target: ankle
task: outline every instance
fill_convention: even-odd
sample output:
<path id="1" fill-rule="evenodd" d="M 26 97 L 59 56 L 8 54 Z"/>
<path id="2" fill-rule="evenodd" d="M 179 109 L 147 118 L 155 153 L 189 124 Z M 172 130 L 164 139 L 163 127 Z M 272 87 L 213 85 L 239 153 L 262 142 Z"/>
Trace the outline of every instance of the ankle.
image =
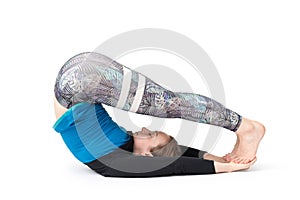
<path id="1" fill-rule="evenodd" d="M 255 129 L 255 125 L 253 121 L 246 118 L 242 118 L 242 121 L 240 126 L 236 132 L 237 136 L 238 135 L 242 134 L 246 132 L 251 132 Z"/>

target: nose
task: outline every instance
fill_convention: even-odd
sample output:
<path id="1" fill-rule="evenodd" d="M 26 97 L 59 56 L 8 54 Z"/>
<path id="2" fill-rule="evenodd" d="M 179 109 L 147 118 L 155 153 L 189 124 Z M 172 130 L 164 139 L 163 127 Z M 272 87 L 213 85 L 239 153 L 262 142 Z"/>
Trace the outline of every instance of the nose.
<path id="1" fill-rule="evenodd" d="M 142 132 L 147 132 L 149 130 L 147 128 L 143 127 L 142 128 Z"/>

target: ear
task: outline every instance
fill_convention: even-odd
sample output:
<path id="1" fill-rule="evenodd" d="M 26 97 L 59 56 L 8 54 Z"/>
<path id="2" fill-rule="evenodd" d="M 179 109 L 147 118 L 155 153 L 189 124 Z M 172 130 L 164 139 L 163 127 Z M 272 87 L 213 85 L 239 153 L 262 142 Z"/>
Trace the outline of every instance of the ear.
<path id="1" fill-rule="evenodd" d="M 143 156 L 154 157 L 151 152 L 135 153 L 136 152 L 132 153 L 136 156 Z"/>
<path id="2" fill-rule="evenodd" d="M 144 156 L 153 157 L 154 157 L 152 153 L 150 152 L 145 152 L 144 154 L 143 152 Z"/>
<path id="3" fill-rule="evenodd" d="M 142 156 L 146 156 L 153 157 L 152 153 L 150 152 L 144 152 L 139 154 Z"/>

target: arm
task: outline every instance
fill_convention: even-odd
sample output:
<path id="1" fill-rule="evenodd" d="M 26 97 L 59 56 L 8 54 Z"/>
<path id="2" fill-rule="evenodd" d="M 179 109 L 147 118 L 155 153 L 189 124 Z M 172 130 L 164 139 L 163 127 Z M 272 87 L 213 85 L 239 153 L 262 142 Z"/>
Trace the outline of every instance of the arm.
<path id="1" fill-rule="evenodd" d="M 111 153 L 98 159 L 86 164 L 88 166 L 93 170 L 98 173 L 104 176 L 109 177 L 157 177 L 164 176 L 185 175 L 189 175 L 212 174 L 224 172 L 230 172 L 239 170 L 248 169 L 256 160 L 252 161 L 251 163 L 245 164 L 238 164 L 231 162 L 227 162 L 225 163 L 207 159 L 200 159 L 197 157 L 190 157 L 196 154 L 188 154 L 191 156 L 189 157 L 184 156 L 180 157 L 156 157 L 138 156 L 134 156 L 130 151 L 119 149 Z M 189 152 L 197 152 L 197 149 L 189 148 Z"/>
<path id="2" fill-rule="evenodd" d="M 127 156 L 123 157 L 115 158 L 107 162 L 103 162 L 99 159 L 87 164 L 88 166 L 96 172 L 106 177 L 129 177 L 134 178 L 157 177 L 165 176 L 186 175 L 193 175 L 212 174 L 226 172 L 230 172 L 248 169 L 252 165 L 253 165 L 256 159 L 251 162 L 247 164 L 238 164 L 231 162 L 224 163 L 196 158 L 186 157 L 157 157 L 135 156 Z"/>
<path id="3" fill-rule="evenodd" d="M 183 156 L 188 157 L 200 158 L 202 159 L 216 161 L 222 163 L 226 162 L 222 157 L 216 156 L 212 154 L 208 153 L 205 151 L 189 147 L 181 145 L 179 145 L 183 153 L 182 157 Z"/>
<path id="4" fill-rule="evenodd" d="M 87 164 L 91 169 L 104 176 L 109 177 L 158 177 L 162 176 L 185 175 L 193 175 L 208 174 L 212 174 L 216 173 L 214 163 L 213 161 L 205 160 L 196 158 L 186 157 L 155 157 L 137 156 L 129 155 L 120 157 L 120 153 L 117 157 L 109 158 L 109 160 L 103 160 L 99 159 Z"/>
<path id="5" fill-rule="evenodd" d="M 183 155 L 181 156 L 189 157 L 200 158 L 204 158 L 204 155 L 208 152 L 204 151 L 190 147 L 185 146 L 183 145 L 179 145 L 179 148 L 180 146 L 182 153 L 183 151 Z"/>

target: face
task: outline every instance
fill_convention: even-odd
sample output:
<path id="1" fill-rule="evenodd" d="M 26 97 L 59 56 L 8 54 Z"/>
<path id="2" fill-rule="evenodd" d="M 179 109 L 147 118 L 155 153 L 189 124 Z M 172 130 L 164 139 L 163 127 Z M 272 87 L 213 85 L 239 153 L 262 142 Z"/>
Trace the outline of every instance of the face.
<path id="1" fill-rule="evenodd" d="M 164 146 L 169 143 L 170 140 L 170 136 L 163 132 L 159 131 L 152 131 L 144 127 L 140 130 L 142 131 L 135 132 L 133 135 L 134 143 L 134 154 L 138 155 L 147 156 L 152 156 L 151 152 L 152 152 Z"/>

